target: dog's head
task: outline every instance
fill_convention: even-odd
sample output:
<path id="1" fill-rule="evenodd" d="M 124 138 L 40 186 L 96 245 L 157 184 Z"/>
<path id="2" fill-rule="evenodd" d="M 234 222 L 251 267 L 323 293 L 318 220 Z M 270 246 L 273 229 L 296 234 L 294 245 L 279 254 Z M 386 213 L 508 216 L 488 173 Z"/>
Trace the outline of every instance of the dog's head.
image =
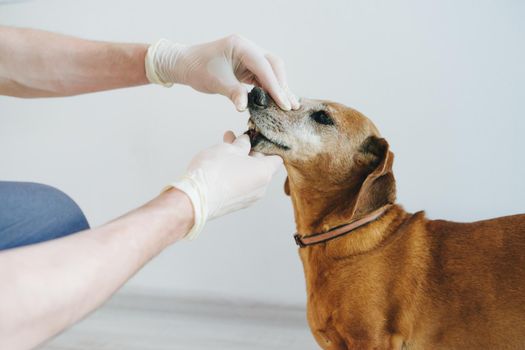
<path id="1" fill-rule="evenodd" d="M 346 204 L 353 198 L 352 216 L 360 211 L 365 212 L 376 206 L 393 202 L 395 195 L 394 181 L 391 171 L 393 155 L 389 150 L 388 144 L 380 135 L 377 129 L 371 121 L 358 111 L 340 104 L 327 101 L 302 99 L 299 110 L 282 111 L 262 89 L 256 87 L 250 92 L 248 105 L 251 117 L 248 124 L 252 150 L 266 154 L 275 154 L 282 157 L 288 172 L 288 178 L 284 189 L 289 194 L 295 190 L 313 192 L 317 190 L 332 198 L 346 196 Z"/>

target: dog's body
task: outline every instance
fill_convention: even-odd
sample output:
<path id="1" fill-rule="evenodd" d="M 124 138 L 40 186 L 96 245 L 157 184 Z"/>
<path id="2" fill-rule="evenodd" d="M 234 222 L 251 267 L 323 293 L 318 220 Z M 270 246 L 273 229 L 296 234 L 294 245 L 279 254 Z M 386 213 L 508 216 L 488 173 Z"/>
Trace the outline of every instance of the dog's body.
<path id="1" fill-rule="evenodd" d="M 471 223 L 459 223 L 426 219 L 424 213 L 409 214 L 395 203 L 395 181 L 392 172 L 393 155 L 373 124 L 364 116 L 355 110 L 330 102 L 303 100 L 300 111 L 282 112 L 262 90 L 256 88 L 250 94 L 250 136 L 254 150 L 283 157 L 289 175 L 284 189 L 292 198 L 298 232 L 303 235 L 326 232 L 345 223 L 357 220 L 386 205 L 392 205 L 381 217 L 343 236 L 300 249 L 306 280 L 308 299 L 308 320 L 314 336 L 323 349 L 525 349 L 525 214 Z"/>
<path id="2" fill-rule="evenodd" d="M 324 349 L 402 349 L 403 343 L 407 349 L 525 349 L 525 214 L 466 224 L 426 220 L 424 213 L 408 214 L 400 206 L 395 206 L 379 219 L 349 234 L 331 241 L 299 250 L 304 265 L 308 295 L 308 320 L 316 339 Z"/>

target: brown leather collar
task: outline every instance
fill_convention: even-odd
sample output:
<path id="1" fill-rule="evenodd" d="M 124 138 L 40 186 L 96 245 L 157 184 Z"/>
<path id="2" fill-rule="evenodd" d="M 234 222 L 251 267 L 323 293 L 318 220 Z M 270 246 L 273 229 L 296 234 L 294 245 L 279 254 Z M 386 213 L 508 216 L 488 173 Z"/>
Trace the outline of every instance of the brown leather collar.
<path id="1" fill-rule="evenodd" d="M 377 219 L 389 209 L 393 204 L 388 204 L 382 207 L 381 207 L 370 213 L 364 217 L 358 219 L 346 224 L 333 228 L 326 232 L 316 233 L 309 235 L 304 236 L 297 232 L 294 236 L 295 241 L 298 246 L 302 248 L 324 242 L 337 238 L 349 233 L 354 230 L 371 222 Z"/>

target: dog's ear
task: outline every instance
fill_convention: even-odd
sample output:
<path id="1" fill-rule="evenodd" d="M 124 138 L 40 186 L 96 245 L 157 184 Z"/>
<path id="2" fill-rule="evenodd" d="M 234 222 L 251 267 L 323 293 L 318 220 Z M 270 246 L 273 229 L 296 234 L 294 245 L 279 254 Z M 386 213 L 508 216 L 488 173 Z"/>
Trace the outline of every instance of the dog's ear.
<path id="1" fill-rule="evenodd" d="M 290 196 L 290 194 L 289 179 L 287 175 L 285 182 L 284 183 L 284 191 L 286 195 Z"/>
<path id="2" fill-rule="evenodd" d="M 385 169 L 378 170 L 379 165 L 388 165 L 389 151 L 389 144 L 384 138 L 380 138 L 375 136 L 370 136 L 363 142 L 356 157 L 356 161 L 357 165 L 364 169 L 368 169 L 368 172 L 376 171 L 380 172 Z"/>
<path id="3" fill-rule="evenodd" d="M 396 195 L 395 181 L 392 170 L 394 155 L 389 149 L 389 144 L 385 139 L 374 136 L 370 136 L 363 142 L 359 153 L 356 158 L 356 164 L 364 173 L 364 180 L 358 193 L 356 201 L 354 205 L 352 217 L 361 216 L 382 206 L 390 203 L 394 203 Z"/>

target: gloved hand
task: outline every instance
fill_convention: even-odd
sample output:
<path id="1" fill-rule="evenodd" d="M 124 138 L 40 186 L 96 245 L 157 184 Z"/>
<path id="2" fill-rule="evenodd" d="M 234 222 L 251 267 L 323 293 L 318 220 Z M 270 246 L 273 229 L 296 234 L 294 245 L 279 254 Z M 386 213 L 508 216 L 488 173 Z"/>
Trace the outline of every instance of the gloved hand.
<path id="1" fill-rule="evenodd" d="M 282 60 L 260 48 L 248 40 L 237 35 L 233 35 L 213 42 L 192 46 L 187 46 L 175 43 L 162 39 L 150 46 L 147 53 L 145 61 L 146 75 L 150 82 L 170 87 L 174 83 L 188 85 L 201 92 L 208 93 L 219 93 L 229 98 L 240 112 L 247 108 L 247 92 L 242 83 L 257 85 L 269 92 L 272 97 L 282 109 L 287 110 L 299 108 L 299 103 L 297 99 L 288 89 L 284 67 Z"/>
<path id="2" fill-rule="evenodd" d="M 200 152 L 191 161 L 184 176 L 178 181 L 171 184 L 166 189 L 175 187 L 187 194 L 192 203 L 194 211 L 194 225 L 185 238 L 193 239 L 200 233 L 206 221 L 249 206 L 264 195 L 269 182 L 282 163 L 282 159 L 278 156 L 267 156 L 254 152 L 250 153 L 251 146 L 249 138 L 246 134 L 236 138 L 233 132 L 229 131 L 224 134 L 224 142 Z"/>

